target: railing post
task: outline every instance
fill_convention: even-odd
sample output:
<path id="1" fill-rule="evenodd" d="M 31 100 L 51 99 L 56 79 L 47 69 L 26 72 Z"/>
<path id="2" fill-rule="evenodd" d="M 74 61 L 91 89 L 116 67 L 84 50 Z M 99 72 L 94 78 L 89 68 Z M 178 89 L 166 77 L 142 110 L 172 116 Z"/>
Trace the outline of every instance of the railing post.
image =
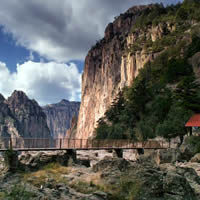
<path id="1" fill-rule="evenodd" d="M 60 137 L 60 150 L 62 146 L 62 139 Z"/>
<path id="2" fill-rule="evenodd" d="M 67 146 L 68 150 L 70 146 L 70 139 L 68 137 L 68 148 Z"/>
<path id="3" fill-rule="evenodd" d="M 10 143 L 9 148 L 12 149 L 13 147 L 12 142 L 12 138 L 10 138 Z"/>

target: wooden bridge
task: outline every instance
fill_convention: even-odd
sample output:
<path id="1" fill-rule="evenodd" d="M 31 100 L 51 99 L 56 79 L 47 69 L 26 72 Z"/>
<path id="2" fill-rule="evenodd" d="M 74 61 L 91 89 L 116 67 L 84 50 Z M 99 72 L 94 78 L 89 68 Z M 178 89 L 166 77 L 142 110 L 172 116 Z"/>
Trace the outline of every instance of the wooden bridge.
<path id="1" fill-rule="evenodd" d="M 79 139 L 57 138 L 6 138 L 1 137 L 0 140 L 0 151 L 5 151 L 8 149 L 12 149 L 18 151 L 45 151 L 66 150 L 113 150 L 119 149 L 123 150 L 128 149 L 165 149 L 170 148 L 170 144 L 166 142 L 160 141 L 150 140 L 141 142 L 130 140 L 101 140 Z"/>

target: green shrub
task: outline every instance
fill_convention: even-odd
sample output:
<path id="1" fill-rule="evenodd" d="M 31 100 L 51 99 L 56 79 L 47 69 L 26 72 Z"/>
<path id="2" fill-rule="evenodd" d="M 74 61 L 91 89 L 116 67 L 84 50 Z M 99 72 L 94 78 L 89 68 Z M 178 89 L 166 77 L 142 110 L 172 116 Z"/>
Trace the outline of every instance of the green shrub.
<path id="1" fill-rule="evenodd" d="M 191 137 L 187 137 L 186 140 L 186 145 L 187 143 L 190 147 L 193 153 L 193 154 L 200 153 L 200 136 L 189 136 Z"/>
<path id="2" fill-rule="evenodd" d="M 26 190 L 25 186 L 20 184 L 18 184 L 12 187 L 10 192 L 4 192 L 4 196 L 3 196 L 5 200 L 31 200 L 34 196 L 35 198 L 35 194 L 31 192 L 27 191 Z"/>
<path id="3" fill-rule="evenodd" d="M 18 166 L 18 152 L 13 150 L 14 149 L 9 149 L 7 150 L 3 153 L 3 155 L 4 159 L 6 167 L 7 167 L 9 171 L 13 172 L 17 170 Z"/>
<path id="4" fill-rule="evenodd" d="M 98 190 L 99 190 L 99 186 L 94 184 L 93 182 L 87 183 L 89 182 L 78 181 L 77 182 L 73 182 L 70 186 L 78 192 L 86 194 L 90 194 Z"/>
<path id="5" fill-rule="evenodd" d="M 139 200 L 139 194 L 142 188 L 142 183 L 137 179 L 130 178 L 129 176 L 124 176 L 120 178 L 120 180 L 119 185 L 116 185 L 112 187 L 108 185 L 109 186 L 105 187 L 105 192 L 107 192 L 111 195 L 109 195 L 109 200 Z"/>

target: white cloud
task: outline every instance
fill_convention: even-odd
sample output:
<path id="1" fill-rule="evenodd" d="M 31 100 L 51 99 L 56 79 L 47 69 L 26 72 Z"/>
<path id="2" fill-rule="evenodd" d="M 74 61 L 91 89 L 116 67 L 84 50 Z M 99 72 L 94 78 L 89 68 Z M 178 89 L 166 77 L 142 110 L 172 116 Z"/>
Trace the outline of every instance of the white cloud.
<path id="1" fill-rule="evenodd" d="M 39 55 L 51 60 L 65 62 L 76 59 L 83 59 L 89 49 L 96 41 L 102 37 L 106 25 L 117 15 L 125 11 L 130 7 L 137 4 L 145 4 L 158 2 L 169 3 L 174 3 L 179 1 L 177 0 L 114 0 L 44 0 L 46 1 L 38 0 L 0 0 L 0 22 L 4 27 L 5 32 L 11 33 L 14 38 L 17 42 L 17 44 L 21 45 L 32 51 L 36 51 Z"/>
<path id="2" fill-rule="evenodd" d="M 57 102 L 63 99 L 76 100 L 80 100 L 80 90 L 81 74 L 79 73 L 76 65 L 72 63 L 68 65 L 60 63 L 53 62 L 45 63 L 39 63 L 28 61 L 23 64 L 17 66 L 17 73 L 10 73 L 5 63 L 0 62 L 0 92 L 7 97 L 15 90 L 21 90 L 25 92 L 30 98 L 36 99 L 39 103 L 43 105 L 48 103 Z"/>

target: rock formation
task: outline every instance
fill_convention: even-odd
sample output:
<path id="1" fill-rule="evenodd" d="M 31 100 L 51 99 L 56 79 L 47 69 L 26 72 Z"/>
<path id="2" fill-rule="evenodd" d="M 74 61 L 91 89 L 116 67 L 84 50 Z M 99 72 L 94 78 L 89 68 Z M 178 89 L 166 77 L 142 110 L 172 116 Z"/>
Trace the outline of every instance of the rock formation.
<path id="1" fill-rule="evenodd" d="M 196 167 L 184 165 L 187 164 L 191 164 L 190 162 L 178 163 L 174 163 L 166 162 L 162 164 L 156 164 L 152 156 L 141 155 L 134 163 L 121 158 L 105 157 L 91 167 L 84 167 L 73 163 L 72 167 L 67 167 L 65 163 L 69 163 L 69 155 L 65 152 L 55 152 L 43 153 L 39 152 L 32 154 L 23 154 L 19 156 L 19 165 L 21 170 L 28 170 L 23 177 L 20 172 L 15 172 L 15 174 L 0 171 L 0 199 L 11 199 L 7 197 L 12 197 L 12 199 L 18 199 L 16 187 L 20 193 L 22 199 L 28 199 L 26 195 L 30 194 L 30 199 L 78 199 L 99 200 L 116 199 L 161 200 L 195 200 L 200 199 L 200 190 L 199 163 L 193 163 Z M 88 154 L 93 153 L 87 151 Z"/>
<path id="2" fill-rule="evenodd" d="M 12 95 L 6 101 L 2 95 L 0 95 L 0 136 L 7 137 L 23 137 L 42 138 L 46 138 L 50 137 L 50 132 L 47 125 L 46 120 L 46 116 L 42 109 L 35 100 L 31 100 L 27 97 L 25 93 L 21 91 L 14 91 Z"/>
<path id="3" fill-rule="evenodd" d="M 65 136 L 66 132 L 70 127 L 70 123 L 73 117 L 76 118 L 77 118 L 80 106 L 80 102 L 71 102 L 67 100 L 63 100 L 60 102 L 55 104 L 51 104 L 43 107 L 43 111 L 46 113 L 47 119 L 47 123 L 50 130 L 52 136 L 56 138 L 57 137 L 61 136 L 61 137 Z"/>
<path id="4" fill-rule="evenodd" d="M 139 6 L 130 8 L 126 13 L 122 14 L 112 23 L 108 25 L 105 31 L 105 37 L 100 41 L 89 51 L 85 61 L 85 66 L 82 78 L 82 98 L 78 121 L 76 138 L 86 139 L 94 135 L 94 130 L 97 124 L 97 121 L 102 117 L 113 101 L 120 90 L 125 86 L 129 86 L 137 75 L 139 71 L 148 61 L 152 61 L 160 52 L 146 51 L 145 47 L 142 47 L 142 42 L 140 42 L 140 48 L 130 52 L 129 49 L 139 41 L 142 41 L 142 38 L 147 38 L 144 40 L 149 40 L 152 42 L 160 38 L 168 32 L 174 31 L 175 27 L 165 23 L 158 24 L 156 27 L 148 26 L 143 29 L 139 29 L 135 32 L 131 30 L 136 21 L 137 17 L 147 9 L 152 9 L 154 5 L 150 5 L 146 6 Z"/>
<path id="5" fill-rule="evenodd" d="M 67 138 L 75 138 L 76 136 L 77 126 L 77 122 L 78 118 L 77 117 L 79 116 L 73 116 L 70 123 L 70 128 L 67 130 L 66 135 Z"/>

